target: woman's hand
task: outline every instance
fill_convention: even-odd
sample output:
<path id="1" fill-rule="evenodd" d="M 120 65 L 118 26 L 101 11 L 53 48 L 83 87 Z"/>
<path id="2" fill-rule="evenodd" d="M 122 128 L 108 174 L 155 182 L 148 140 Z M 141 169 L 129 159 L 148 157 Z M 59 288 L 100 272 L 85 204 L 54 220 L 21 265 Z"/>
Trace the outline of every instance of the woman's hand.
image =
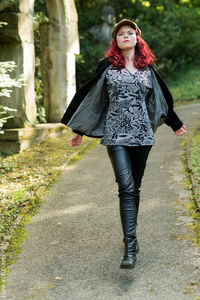
<path id="1" fill-rule="evenodd" d="M 184 124 L 181 128 L 175 131 L 175 134 L 178 136 L 185 134 L 187 132 L 187 128 Z"/>
<path id="2" fill-rule="evenodd" d="M 71 147 L 76 146 L 80 146 L 82 141 L 82 136 L 78 134 L 75 134 L 71 137 L 73 138 L 68 139 L 67 142 L 69 142 L 69 146 Z"/>

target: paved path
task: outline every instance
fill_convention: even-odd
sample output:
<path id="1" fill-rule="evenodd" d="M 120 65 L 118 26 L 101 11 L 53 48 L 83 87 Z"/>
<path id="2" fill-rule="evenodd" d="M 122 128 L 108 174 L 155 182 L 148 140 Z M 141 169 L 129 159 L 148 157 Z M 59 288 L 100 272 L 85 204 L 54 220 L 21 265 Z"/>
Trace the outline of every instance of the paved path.
<path id="1" fill-rule="evenodd" d="M 26 299 L 55 300 L 91 300 L 95 299 L 104 300 L 114 299 L 155 300 L 174 300 L 195 299 L 199 292 L 200 266 L 198 249 L 193 246 L 192 242 L 183 237 L 190 232 L 187 223 L 191 222 L 191 218 L 184 214 L 189 192 L 184 191 L 181 157 L 182 150 L 181 145 L 182 137 L 176 137 L 170 129 L 164 125 L 158 131 L 156 135 L 156 145 L 151 152 L 143 182 L 139 217 L 138 238 L 140 245 L 140 251 L 136 267 L 132 270 L 120 270 L 119 265 L 123 254 L 122 234 L 118 208 L 117 189 L 110 164 L 104 146 L 98 145 L 83 156 L 82 160 L 66 170 L 60 178 L 40 211 L 26 227 L 28 233 L 28 237 L 23 244 L 23 250 L 18 260 L 12 267 L 8 280 L 8 284 L 3 290 L 0 298 L 8 300 L 12 299 L 21 300 Z M 200 104 L 186 106 L 175 109 L 188 126 L 192 127 L 200 117 Z"/>

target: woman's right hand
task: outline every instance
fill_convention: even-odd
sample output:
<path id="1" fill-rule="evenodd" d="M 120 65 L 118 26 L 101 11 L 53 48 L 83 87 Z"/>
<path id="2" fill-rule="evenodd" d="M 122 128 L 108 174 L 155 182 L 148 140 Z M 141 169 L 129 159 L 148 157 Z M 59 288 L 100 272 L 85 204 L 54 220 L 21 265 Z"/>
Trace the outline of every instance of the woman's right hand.
<path id="1" fill-rule="evenodd" d="M 71 138 L 66 141 L 69 142 L 69 146 L 71 147 L 76 146 L 80 146 L 82 141 L 82 136 L 78 134 L 74 134 Z"/>

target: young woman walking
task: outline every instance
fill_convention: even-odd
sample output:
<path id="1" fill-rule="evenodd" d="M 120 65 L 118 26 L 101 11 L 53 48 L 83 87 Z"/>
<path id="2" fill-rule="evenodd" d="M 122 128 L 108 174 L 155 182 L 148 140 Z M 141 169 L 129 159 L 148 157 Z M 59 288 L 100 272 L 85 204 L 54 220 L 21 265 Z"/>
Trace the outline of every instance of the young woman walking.
<path id="1" fill-rule="evenodd" d="M 129 269 L 133 268 L 136 262 L 136 255 L 139 251 L 139 247 L 136 235 L 137 219 L 140 197 L 140 187 L 146 164 L 149 153 L 154 143 L 154 134 L 158 126 L 165 123 L 171 127 L 177 136 L 186 133 L 186 127 L 178 117 L 173 109 L 173 98 L 166 85 L 160 76 L 155 67 L 156 58 L 146 43 L 141 37 L 141 32 L 136 23 L 129 19 L 123 19 L 114 26 L 112 44 L 105 57 L 99 61 L 94 77 L 78 90 L 71 102 L 64 115 L 61 122 L 71 128 L 75 134 L 69 141 L 71 147 L 81 145 L 82 135 L 101 138 L 101 144 L 105 145 L 113 168 L 116 180 L 118 184 L 120 213 L 123 232 L 123 241 L 125 245 L 124 255 L 120 267 L 123 269 Z"/>

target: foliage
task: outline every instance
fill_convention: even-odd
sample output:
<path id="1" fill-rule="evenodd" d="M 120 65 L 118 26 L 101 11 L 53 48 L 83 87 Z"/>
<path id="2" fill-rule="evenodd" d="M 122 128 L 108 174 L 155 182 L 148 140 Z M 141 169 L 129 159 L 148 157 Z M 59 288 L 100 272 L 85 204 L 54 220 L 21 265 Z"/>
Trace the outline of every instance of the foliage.
<path id="1" fill-rule="evenodd" d="M 16 67 L 16 65 L 14 61 L 8 61 L 4 62 L 0 62 L 0 97 L 10 97 L 11 92 L 13 87 L 18 87 L 18 88 L 22 87 L 24 79 L 23 80 L 23 75 L 21 75 L 17 78 L 15 79 L 11 78 L 9 74 L 8 73 L 12 72 Z M 13 118 L 13 116 L 9 115 L 8 116 L 9 112 L 13 112 L 17 110 L 1 105 L 0 105 L 0 133 L 4 133 L 1 129 L 6 122 L 9 118 Z"/>
<path id="2" fill-rule="evenodd" d="M 199 123 L 196 129 L 194 134 L 191 138 L 191 139 L 190 160 L 192 165 L 192 170 L 194 173 L 196 177 L 198 186 L 199 186 L 199 194 L 200 192 L 200 155 L 199 157 L 200 149 L 200 123 Z M 195 233 L 193 240 L 199 247 L 200 245 L 200 214 L 197 210 L 197 207 L 195 202 L 194 201 L 190 201 L 190 205 L 188 207 L 188 213 L 194 220 L 195 221 L 191 223 L 191 228 Z M 197 195 L 193 195 L 194 198 Z"/>
<path id="3" fill-rule="evenodd" d="M 100 59 L 102 56 L 103 49 L 102 51 L 101 45 L 96 45 L 94 48 L 94 44 L 91 41 L 89 35 L 90 34 L 86 34 L 84 39 L 81 35 L 80 38 L 80 46 L 81 48 L 83 42 L 84 44 L 84 53 L 76 56 L 76 66 L 77 88 L 80 88 L 83 83 L 84 83 L 92 77 L 96 68 L 97 58 Z"/>
<path id="4" fill-rule="evenodd" d="M 39 30 L 40 24 L 41 24 L 49 22 L 49 20 L 48 16 L 45 15 L 44 12 L 40 11 L 35 11 L 34 14 L 33 22 L 34 28 L 34 37 L 35 51 L 36 57 L 38 57 L 40 53 L 40 28 Z M 37 1 L 36 2 L 37 4 Z"/>
<path id="5" fill-rule="evenodd" d="M 35 98 L 37 109 L 37 119 L 39 123 L 46 123 L 46 116 L 44 106 L 44 100 L 43 85 L 41 71 L 41 64 L 40 66 L 41 61 L 39 56 L 36 56 L 35 59 Z"/>
<path id="6" fill-rule="evenodd" d="M 0 2 L 0 11 L 2 11 L 7 8 L 11 6 L 16 3 L 16 0 L 4 0 Z"/>
<path id="7" fill-rule="evenodd" d="M 0 22 L 0 28 L 4 26 L 5 25 L 7 25 L 7 23 L 5 22 Z"/>
<path id="8" fill-rule="evenodd" d="M 11 78 L 9 73 L 13 71 L 16 67 L 16 65 L 14 61 L 6 61 L 4 62 L 0 62 L 0 97 L 8 97 L 9 99 L 13 87 L 18 87 L 18 88 L 22 87 L 24 80 L 23 75 L 17 76 L 19 77 L 15 79 Z M 6 123 L 9 118 L 13 118 L 13 116 L 9 115 L 9 112 L 13 112 L 17 110 L 4 106 L 0 104 L 0 134 L 4 133 L 1 129 L 5 123 Z M 0 22 L 0 28 L 5 25 L 8 23 L 4 22 Z"/>
<path id="9" fill-rule="evenodd" d="M 199 156 L 200 150 L 200 128 L 192 138 L 191 147 L 191 161 L 194 174 L 195 174 L 198 181 L 199 187 L 200 189 L 200 154 Z"/>
<path id="10" fill-rule="evenodd" d="M 97 60 L 103 55 L 97 52 L 97 45 L 88 32 L 92 26 L 101 24 L 101 11 L 104 6 L 109 5 L 113 6 L 117 22 L 123 18 L 131 18 L 137 22 L 142 31 L 142 36 L 152 49 L 158 60 L 158 68 L 165 77 L 170 75 L 178 70 L 182 66 L 198 60 L 200 56 L 199 50 L 200 46 L 199 31 L 200 24 L 198 0 L 190 1 L 177 1 L 173 0 L 169 1 L 158 0 L 154 1 L 130 0 L 121 0 L 117 1 L 111 0 L 96 1 L 86 0 L 75 0 L 76 5 L 79 17 L 79 30 L 80 38 L 81 59 L 77 60 L 77 81 L 78 87 L 84 83 L 86 78 L 89 79 L 95 70 Z"/>
<path id="11" fill-rule="evenodd" d="M 34 7 L 34 19 L 33 17 L 34 25 L 34 34 L 35 56 L 35 97 L 37 109 L 37 119 L 39 123 L 46 123 L 45 115 L 44 102 L 43 84 L 42 79 L 41 70 L 40 49 L 40 24 L 46 23 L 49 22 L 48 13 L 46 6 L 46 1 L 44 0 L 35 0 Z"/>
<path id="12" fill-rule="evenodd" d="M 10 97 L 10 93 L 12 92 L 12 87 L 21 87 L 24 80 L 23 75 L 21 75 L 17 78 L 16 79 L 12 79 L 8 73 L 8 72 L 12 72 L 16 67 L 16 65 L 14 61 L 8 61 L 4 62 L 0 62 L 0 97 L 4 96 L 5 97 Z"/>
<path id="13" fill-rule="evenodd" d="M 196 99 L 200 99 L 200 64 L 188 64 L 190 65 L 185 65 L 178 70 L 178 71 L 173 74 L 169 80 L 167 80 L 167 83 L 176 103 L 178 103 L 182 104 L 186 102 L 192 101 Z"/>

